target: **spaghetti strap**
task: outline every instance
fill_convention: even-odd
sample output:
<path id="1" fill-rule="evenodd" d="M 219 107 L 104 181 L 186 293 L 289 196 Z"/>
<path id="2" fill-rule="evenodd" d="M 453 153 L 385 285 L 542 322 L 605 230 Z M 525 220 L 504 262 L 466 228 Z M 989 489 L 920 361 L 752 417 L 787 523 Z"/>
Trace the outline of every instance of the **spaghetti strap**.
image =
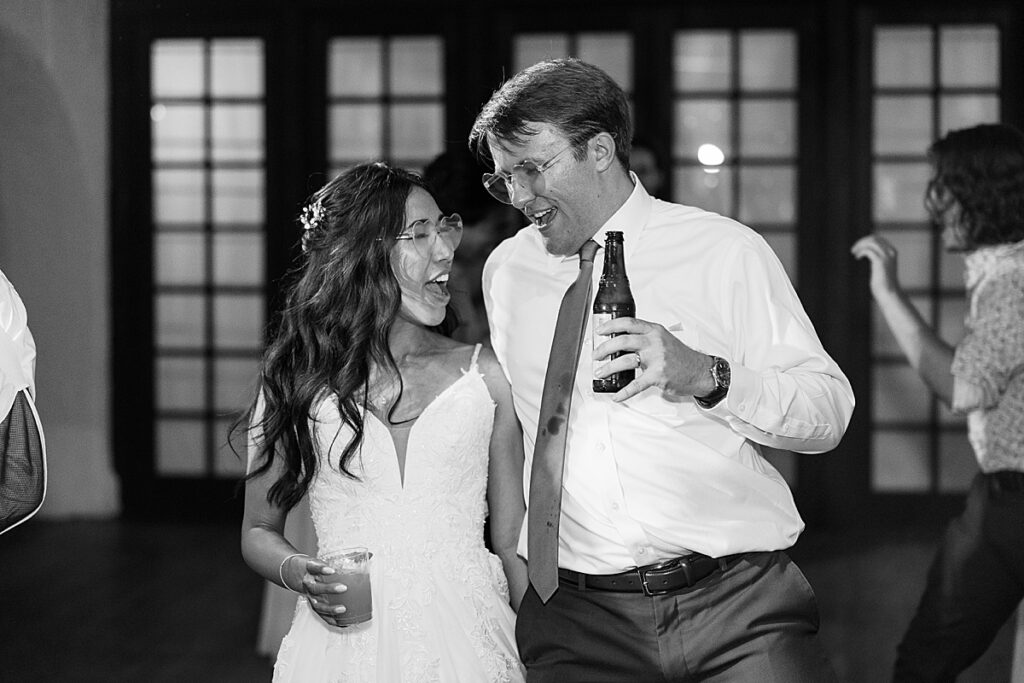
<path id="1" fill-rule="evenodd" d="M 474 349 L 474 352 L 471 361 L 470 370 L 477 370 L 477 361 L 482 347 L 482 343 L 477 343 Z"/>

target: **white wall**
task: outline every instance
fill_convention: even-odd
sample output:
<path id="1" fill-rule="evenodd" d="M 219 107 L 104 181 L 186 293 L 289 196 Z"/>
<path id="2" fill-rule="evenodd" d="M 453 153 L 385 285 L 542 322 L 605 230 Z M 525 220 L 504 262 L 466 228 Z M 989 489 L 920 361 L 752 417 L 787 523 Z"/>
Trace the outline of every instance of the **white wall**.
<path id="1" fill-rule="evenodd" d="M 114 515 L 119 509 L 117 481 L 112 470 L 110 382 L 110 322 L 108 130 L 108 0 L 0 0 L 0 266 L 17 288 L 26 305 L 37 348 L 37 403 L 46 436 L 50 477 L 48 496 L 39 515 L 50 517 Z"/>

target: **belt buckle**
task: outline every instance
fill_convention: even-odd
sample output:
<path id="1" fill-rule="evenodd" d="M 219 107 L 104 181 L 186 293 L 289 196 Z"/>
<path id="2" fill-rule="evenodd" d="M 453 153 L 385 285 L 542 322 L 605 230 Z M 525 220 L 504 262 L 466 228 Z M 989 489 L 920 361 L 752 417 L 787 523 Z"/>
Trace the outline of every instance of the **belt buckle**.
<path id="1" fill-rule="evenodd" d="M 686 558 L 677 558 L 657 564 L 639 567 L 636 570 L 640 580 L 642 589 L 645 596 L 650 597 L 667 594 L 677 588 L 652 589 L 648 584 L 648 573 L 653 571 L 678 568 L 682 569 L 687 581 L 687 585 L 692 585 L 691 569 Z"/>

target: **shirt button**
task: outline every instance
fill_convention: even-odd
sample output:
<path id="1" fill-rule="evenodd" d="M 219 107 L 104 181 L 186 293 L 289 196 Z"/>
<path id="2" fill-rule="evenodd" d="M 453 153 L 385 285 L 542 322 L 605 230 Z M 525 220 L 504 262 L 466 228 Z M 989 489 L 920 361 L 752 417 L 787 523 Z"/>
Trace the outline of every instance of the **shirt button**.
<path id="1" fill-rule="evenodd" d="M 641 547 L 641 548 L 638 549 L 638 554 L 642 555 L 646 554 L 646 549 Z"/>
<path id="2" fill-rule="evenodd" d="M 614 511 L 618 511 L 619 509 L 619 505 L 617 502 L 613 502 L 611 505 L 611 509 Z"/>
<path id="3" fill-rule="evenodd" d="M 597 447 L 597 451 L 603 453 L 605 450 L 605 444 L 603 443 L 598 443 L 596 449 Z"/>

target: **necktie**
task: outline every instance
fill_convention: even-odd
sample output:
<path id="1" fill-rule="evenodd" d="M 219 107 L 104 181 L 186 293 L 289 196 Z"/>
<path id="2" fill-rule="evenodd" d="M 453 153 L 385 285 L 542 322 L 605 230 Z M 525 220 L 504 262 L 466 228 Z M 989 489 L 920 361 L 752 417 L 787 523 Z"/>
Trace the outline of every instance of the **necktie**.
<path id="1" fill-rule="evenodd" d="M 558 586 L 558 535 L 564 458 L 568 421 L 573 388 L 590 297 L 594 259 L 599 244 L 589 239 L 580 250 L 580 271 L 564 295 L 559 309 L 543 387 L 530 481 L 528 528 L 528 576 L 541 600 L 546 603 Z"/>

